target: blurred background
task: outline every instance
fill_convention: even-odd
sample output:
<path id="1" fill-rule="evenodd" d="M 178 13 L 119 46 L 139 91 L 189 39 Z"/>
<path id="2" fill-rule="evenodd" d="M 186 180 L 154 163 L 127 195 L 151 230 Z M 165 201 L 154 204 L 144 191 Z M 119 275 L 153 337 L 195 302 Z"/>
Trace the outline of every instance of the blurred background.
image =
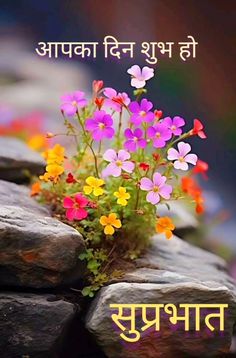
<path id="1" fill-rule="evenodd" d="M 236 94 L 235 90 L 236 76 L 235 66 L 236 48 L 236 29 L 235 25 L 236 13 L 236 0 L 217 0 L 213 1 L 197 0 L 131 0 L 127 1 L 111 0 L 69 0 L 65 1 L 53 0 L 14 0 L 1 2 L 0 25 L 1 56 L 0 61 L 0 135 L 12 135 L 22 137 L 33 148 L 39 150 L 45 144 L 38 134 L 47 131 L 55 132 L 63 123 L 59 109 L 60 97 L 64 92 L 81 89 L 90 94 L 92 79 L 103 79 L 106 86 L 113 87 L 120 91 L 132 92 L 126 70 L 131 64 L 147 65 L 143 56 L 137 53 L 134 60 L 126 58 L 120 61 L 109 59 L 105 60 L 102 52 L 98 52 L 97 59 L 82 61 L 64 58 L 52 59 L 38 56 L 35 51 L 38 42 L 57 41 L 97 41 L 102 44 L 104 36 L 111 35 L 122 41 L 134 41 L 140 44 L 143 41 L 186 41 L 187 35 L 192 35 L 199 44 L 197 48 L 197 57 L 184 62 L 175 56 L 169 60 L 167 56 L 160 58 L 156 66 L 156 77 L 148 83 L 149 96 L 157 108 L 163 110 L 165 116 L 183 116 L 191 129 L 193 118 L 199 118 L 205 125 L 208 139 L 202 142 L 199 138 L 193 139 L 193 147 L 199 158 L 209 163 L 209 179 L 201 183 L 204 187 L 206 202 L 206 216 L 204 220 L 204 240 L 208 240 L 212 248 L 230 261 L 232 272 L 236 274 L 236 223 L 235 219 L 236 207 L 236 159 Z"/>

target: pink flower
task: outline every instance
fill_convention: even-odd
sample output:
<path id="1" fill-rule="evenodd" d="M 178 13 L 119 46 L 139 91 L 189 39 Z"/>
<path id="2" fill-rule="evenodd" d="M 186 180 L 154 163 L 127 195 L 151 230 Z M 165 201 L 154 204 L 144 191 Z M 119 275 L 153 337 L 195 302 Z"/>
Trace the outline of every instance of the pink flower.
<path id="1" fill-rule="evenodd" d="M 87 217 L 88 216 L 88 212 L 83 208 L 88 204 L 89 200 L 85 197 L 80 193 L 79 193 L 74 196 L 76 197 L 65 197 L 63 203 L 63 207 L 68 210 L 66 210 L 66 216 L 69 221 L 77 220 L 81 220 Z"/>
<path id="2" fill-rule="evenodd" d="M 115 132 L 113 128 L 112 129 L 113 122 L 112 117 L 104 111 L 102 110 L 98 110 L 94 112 L 94 114 L 93 118 L 90 118 L 86 120 L 85 125 L 85 129 L 92 133 L 92 136 L 95 141 L 100 141 L 104 138 L 108 138 L 110 139 L 114 136 Z"/>
<path id="3" fill-rule="evenodd" d="M 184 119 L 178 116 L 176 116 L 172 119 L 169 117 L 164 118 L 162 122 L 163 124 L 164 122 L 171 131 L 173 135 L 178 136 L 182 134 L 182 131 L 181 126 L 182 128 L 185 124 L 185 123 Z"/>
<path id="4" fill-rule="evenodd" d="M 87 101 L 84 97 L 84 92 L 80 91 L 76 91 L 70 94 L 66 94 L 61 97 L 62 104 L 60 108 L 61 108 L 61 111 L 65 113 L 68 116 L 74 116 L 78 109 L 78 108 L 82 108 L 86 106 L 87 105 Z"/>
<path id="5" fill-rule="evenodd" d="M 105 99 L 105 105 L 110 108 L 118 112 L 121 112 L 122 105 L 124 105 L 128 106 L 130 102 L 130 98 L 128 97 L 127 93 L 123 92 L 121 93 L 117 93 L 117 91 L 115 89 L 106 87 L 103 92 L 107 99 Z"/>
<path id="6" fill-rule="evenodd" d="M 196 166 L 197 158 L 198 160 L 197 155 L 193 154 L 188 154 L 191 150 L 191 146 L 187 143 L 183 142 L 179 142 L 181 143 L 178 143 L 178 152 L 176 149 L 172 148 L 171 147 L 168 151 L 168 157 L 167 155 L 168 160 L 175 160 L 174 165 L 175 169 L 180 169 L 185 171 L 188 170 L 188 163 L 190 163 Z"/>
<path id="7" fill-rule="evenodd" d="M 139 105 L 138 101 L 137 103 L 136 101 L 132 102 L 131 103 L 129 107 L 130 110 L 133 114 L 130 119 L 130 121 L 136 125 L 140 125 L 143 122 L 151 122 L 154 118 L 154 113 L 149 110 L 151 110 L 153 106 L 152 102 L 151 102 L 144 98 Z"/>
<path id="8" fill-rule="evenodd" d="M 166 143 L 172 136 L 171 130 L 168 128 L 166 124 L 162 122 L 163 123 L 158 123 L 155 125 L 148 128 L 147 132 L 147 136 L 152 139 L 153 142 L 153 146 L 156 148 L 161 148 L 165 147 Z"/>
<path id="9" fill-rule="evenodd" d="M 138 65 L 134 65 L 126 71 L 126 72 L 132 76 L 131 81 L 131 86 L 137 88 L 137 89 L 142 88 L 146 85 L 146 81 L 150 79 L 154 76 L 154 69 L 146 66 L 141 69 Z"/>
<path id="10" fill-rule="evenodd" d="M 133 172 L 135 166 L 133 162 L 127 160 L 130 159 L 130 155 L 127 151 L 123 150 L 119 150 L 117 154 L 113 149 L 109 149 L 104 153 L 103 158 L 107 161 L 111 163 L 103 170 L 102 175 L 104 177 L 110 176 L 118 177 L 122 174 L 122 170 L 126 172 L 131 173 Z"/>
<path id="11" fill-rule="evenodd" d="M 133 131 L 131 129 L 127 128 L 124 133 L 125 137 L 128 139 L 124 144 L 124 146 L 127 150 L 131 152 L 135 152 L 138 148 L 138 147 L 143 148 L 145 148 L 147 144 L 147 142 L 143 137 L 143 131 L 139 128 L 138 128 Z"/>
<path id="12" fill-rule="evenodd" d="M 166 177 L 156 172 L 153 176 L 153 181 L 150 179 L 146 177 L 142 178 L 140 182 L 140 188 L 145 191 L 149 191 L 146 197 L 146 200 L 154 205 L 156 205 L 160 200 L 162 196 L 165 199 L 169 199 L 172 192 L 172 186 L 170 185 L 165 184 L 166 180 Z"/>

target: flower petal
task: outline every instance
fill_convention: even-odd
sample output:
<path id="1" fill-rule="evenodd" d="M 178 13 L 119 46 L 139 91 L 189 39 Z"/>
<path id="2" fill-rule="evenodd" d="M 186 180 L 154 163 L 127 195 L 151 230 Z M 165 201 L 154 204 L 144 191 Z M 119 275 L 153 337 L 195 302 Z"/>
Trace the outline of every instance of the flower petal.
<path id="1" fill-rule="evenodd" d="M 113 162 L 117 160 L 117 154 L 113 149 L 110 149 L 106 150 L 106 151 L 103 156 L 103 159 L 109 162 Z"/>
<path id="2" fill-rule="evenodd" d="M 176 149 L 172 148 L 170 148 L 167 153 L 168 154 L 167 156 L 168 160 L 174 160 L 178 159 L 180 155 L 179 154 L 179 153 Z"/>
<path id="3" fill-rule="evenodd" d="M 122 161 L 122 162 L 130 158 L 130 153 L 124 150 L 119 150 L 117 158 L 118 158 L 118 160 Z"/>
<path id="4" fill-rule="evenodd" d="M 70 197 L 65 197 L 63 201 L 63 207 L 66 208 L 73 208 L 74 202 L 74 200 Z"/>
<path id="5" fill-rule="evenodd" d="M 160 197 L 158 193 L 153 191 L 151 191 L 147 194 L 146 199 L 147 201 L 154 205 L 158 203 L 160 201 Z"/>
<path id="6" fill-rule="evenodd" d="M 166 180 L 166 177 L 161 175 L 160 173 L 156 172 L 155 173 L 153 176 L 153 183 L 154 185 L 159 187 L 160 186 L 164 184 Z"/>
<path id="7" fill-rule="evenodd" d="M 188 164 L 185 162 L 181 162 L 177 160 L 177 161 L 174 162 L 174 168 L 177 169 L 183 170 L 186 171 L 188 170 Z"/>
<path id="8" fill-rule="evenodd" d="M 127 73 L 135 77 L 140 77 L 141 75 L 141 70 L 139 66 L 138 65 L 134 65 L 132 66 L 127 71 Z"/>
<path id="9" fill-rule="evenodd" d="M 129 173 L 132 173 L 134 169 L 135 165 L 133 162 L 129 161 L 125 161 L 124 163 L 123 161 L 122 168 L 123 170 Z"/>
<path id="10" fill-rule="evenodd" d="M 142 190 L 149 191 L 153 189 L 153 183 L 149 178 L 145 177 L 141 179 L 140 183 L 140 187 Z"/>
<path id="11" fill-rule="evenodd" d="M 161 188 L 160 186 L 159 193 L 164 199 L 169 199 L 172 192 L 172 190 L 173 190 L 171 185 L 166 185 L 168 184 L 164 185 Z"/>
<path id="12" fill-rule="evenodd" d="M 179 153 L 181 157 L 183 157 L 188 153 L 191 151 L 191 147 L 190 144 L 183 142 L 179 142 L 177 146 L 178 146 Z"/>
<path id="13" fill-rule="evenodd" d="M 196 165 L 197 161 L 198 158 L 196 154 L 187 154 L 185 157 L 185 161 L 194 165 Z"/>
<path id="14" fill-rule="evenodd" d="M 112 225 L 106 225 L 104 229 L 104 233 L 107 235 L 113 235 L 115 231 Z"/>
<path id="15" fill-rule="evenodd" d="M 142 69 L 142 77 L 146 80 L 148 80 L 154 76 L 154 69 L 152 68 L 147 67 L 149 66 L 144 66 Z"/>

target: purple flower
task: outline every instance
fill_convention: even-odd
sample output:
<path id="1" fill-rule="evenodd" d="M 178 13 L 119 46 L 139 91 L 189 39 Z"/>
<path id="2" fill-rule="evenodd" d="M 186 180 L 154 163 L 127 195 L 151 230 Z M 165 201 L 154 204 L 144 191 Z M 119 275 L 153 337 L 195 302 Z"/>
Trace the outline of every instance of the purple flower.
<path id="1" fill-rule="evenodd" d="M 131 81 L 131 86 L 137 88 L 137 89 L 142 88 L 146 85 L 146 81 L 153 77 L 154 75 L 154 69 L 146 66 L 141 69 L 138 65 L 134 65 L 126 71 L 132 76 Z"/>
<path id="2" fill-rule="evenodd" d="M 151 102 L 146 99 L 142 99 L 141 103 L 140 104 L 137 102 L 136 101 L 132 102 L 131 103 L 129 107 L 130 110 L 133 114 L 130 119 L 130 121 L 136 125 L 140 125 L 143 122 L 151 122 L 154 118 L 154 113 L 149 111 L 151 110 L 153 106 L 152 102 Z"/>
<path id="3" fill-rule="evenodd" d="M 61 97 L 62 104 L 60 108 L 67 116 L 74 116 L 78 109 L 78 108 L 82 108 L 86 106 L 87 105 L 87 101 L 84 97 L 84 92 L 80 91 L 76 91 L 70 94 L 66 94 Z"/>
<path id="4" fill-rule="evenodd" d="M 165 123 L 157 123 L 157 124 L 153 126 L 148 128 L 147 132 L 147 136 L 153 140 L 153 146 L 156 148 L 161 148 L 165 147 L 166 143 L 172 136 L 171 130 L 169 129 Z"/>
<path id="5" fill-rule="evenodd" d="M 164 118 L 162 122 L 163 123 L 165 123 L 169 129 L 170 129 L 173 134 L 173 135 L 178 136 L 182 134 L 182 130 L 183 129 L 179 128 L 185 125 L 185 120 L 182 118 L 178 116 L 176 116 L 172 119 L 169 117 Z"/>
<path id="6" fill-rule="evenodd" d="M 175 148 L 170 148 L 168 151 L 168 157 L 167 155 L 168 160 L 175 160 L 174 164 L 174 168 L 177 169 L 184 170 L 184 171 L 188 170 L 188 163 L 194 164 L 195 166 L 198 158 L 197 155 L 193 154 L 187 154 L 191 151 L 191 146 L 187 143 L 183 142 L 179 142 L 178 145 L 178 152 Z"/>
<path id="7" fill-rule="evenodd" d="M 166 177 L 156 172 L 153 176 L 153 181 L 146 177 L 142 178 L 140 184 L 140 188 L 145 191 L 149 191 L 146 197 L 146 200 L 154 205 L 158 203 L 162 197 L 165 199 L 169 199 L 172 192 L 172 186 L 170 185 L 165 184 L 166 180 Z"/>
<path id="8" fill-rule="evenodd" d="M 130 155 L 127 151 L 123 150 L 119 150 L 118 154 L 112 149 L 108 149 L 104 154 L 103 156 L 104 160 L 105 160 L 111 163 L 103 170 L 102 174 L 103 178 L 111 175 L 115 177 L 117 177 L 121 175 L 123 169 L 126 172 L 131 173 L 134 169 L 135 166 L 133 162 L 127 160 L 130 159 Z"/>
<path id="9" fill-rule="evenodd" d="M 130 98 L 128 97 L 127 93 L 123 92 L 121 93 L 117 93 L 117 91 L 115 89 L 111 88 L 105 88 L 104 90 L 104 94 L 107 98 L 105 100 L 105 105 L 110 108 L 118 112 L 121 112 L 122 105 L 124 105 L 128 106 L 130 102 Z"/>
<path id="10" fill-rule="evenodd" d="M 115 132 L 113 128 L 112 129 L 113 122 L 112 117 L 104 111 L 102 110 L 100 111 L 98 110 L 94 112 L 94 117 L 92 118 L 87 119 L 85 123 L 85 129 L 92 133 L 92 136 L 95 141 L 99 141 L 103 139 L 103 138 L 107 138 L 111 139 L 114 136 Z"/>
<path id="11" fill-rule="evenodd" d="M 143 148 L 145 148 L 147 144 L 146 140 L 143 137 L 142 139 L 143 133 L 143 131 L 139 128 L 138 128 L 133 131 L 131 129 L 127 128 L 124 133 L 125 137 L 129 139 L 124 143 L 124 147 L 131 152 L 135 152 L 136 151 L 138 147 Z"/>

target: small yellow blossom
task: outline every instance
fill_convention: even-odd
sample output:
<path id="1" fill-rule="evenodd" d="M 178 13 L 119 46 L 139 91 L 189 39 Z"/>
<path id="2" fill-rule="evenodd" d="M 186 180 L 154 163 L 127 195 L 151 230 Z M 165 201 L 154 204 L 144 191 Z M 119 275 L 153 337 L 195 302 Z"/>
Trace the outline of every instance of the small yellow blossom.
<path id="1" fill-rule="evenodd" d="M 47 147 L 47 141 L 45 136 L 41 134 L 37 134 L 37 135 L 32 136 L 28 141 L 27 143 L 30 148 L 37 151 L 44 149 Z"/>
<path id="2" fill-rule="evenodd" d="M 59 144 L 56 144 L 54 147 L 42 153 L 42 154 L 44 158 L 47 162 L 47 164 L 55 164 L 55 163 L 59 165 L 63 163 L 64 162 L 65 154 L 65 148 Z"/>
<path id="3" fill-rule="evenodd" d="M 175 226 L 172 221 L 169 217 L 160 217 L 162 218 L 158 218 L 156 225 L 156 231 L 159 233 L 163 233 L 165 234 L 167 239 L 169 239 L 171 238 L 173 234 L 172 232 L 175 228 Z"/>
<path id="4" fill-rule="evenodd" d="M 127 199 L 130 199 L 130 194 L 126 192 L 126 188 L 124 187 L 119 187 L 118 191 L 116 192 L 114 192 L 114 196 L 119 199 L 117 199 L 117 203 L 123 206 L 126 206 L 128 203 Z"/>
<path id="5" fill-rule="evenodd" d="M 86 195 L 88 195 L 92 193 L 96 196 L 99 196 L 103 194 L 104 193 L 104 189 L 100 187 L 103 186 L 105 184 L 104 180 L 100 179 L 90 176 L 86 179 L 86 184 L 89 184 L 83 187 L 83 189 Z"/>
<path id="6" fill-rule="evenodd" d="M 64 170 L 64 169 L 61 165 L 55 164 L 50 164 L 46 166 L 46 173 L 38 178 L 47 182 L 50 181 L 48 180 L 55 182 L 55 184 L 58 180 L 61 174 L 63 174 Z"/>
<path id="7" fill-rule="evenodd" d="M 100 219 L 100 224 L 104 226 L 104 233 L 107 235 L 113 235 L 115 231 L 114 227 L 116 228 L 120 228 L 122 225 L 120 220 L 118 218 L 117 220 L 117 215 L 115 213 L 111 213 L 107 216 L 101 216 Z"/>

